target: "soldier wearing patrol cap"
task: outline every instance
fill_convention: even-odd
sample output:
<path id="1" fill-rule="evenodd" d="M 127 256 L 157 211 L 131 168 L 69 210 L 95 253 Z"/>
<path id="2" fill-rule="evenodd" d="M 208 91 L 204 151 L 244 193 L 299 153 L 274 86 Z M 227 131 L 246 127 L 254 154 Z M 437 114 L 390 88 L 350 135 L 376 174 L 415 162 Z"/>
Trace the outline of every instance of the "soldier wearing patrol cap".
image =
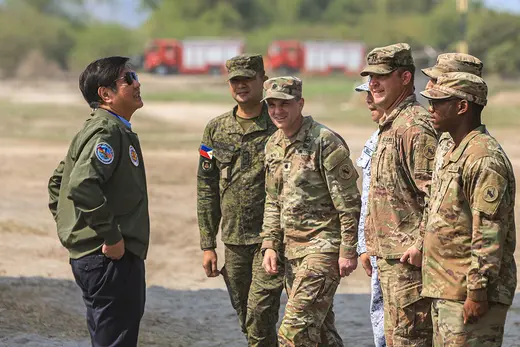
<path id="1" fill-rule="evenodd" d="M 279 331 L 279 342 L 281 346 L 344 346 L 334 325 L 333 298 L 341 277 L 347 276 L 357 267 L 356 238 L 360 205 L 360 197 L 356 182 L 358 175 L 349 157 L 349 149 L 341 137 L 326 127 L 316 122 L 309 116 L 303 117 L 302 81 L 295 77 L 280 77 L 267 80 L 264 84 L 266 100 L 270 117 L 279 129 L 268 141 L 266 147 L 266 200 L 262 235 L 264 256 L 263 266 L 269 274 L 278 274 L 280 258 L 284 251 L 287 259 L 287 289 L 289 297 L 284 316 Z"/>
<path id="2" fill-rule="evenodd" d="M 56 222 L 59 239 L 69 252 L 70 263 L 76 282 L 82 291 L 86 309 L 87 324 L 93 347 L 118 346 L 137 346 L 140 322 L 144 312 L 146 290 L 144 261 L 148 250 L 150 229 L 145 169 L 139 139 L 133 130 L 130 121 L 135 111 L 143 106 L 140 94 L 140 84 L 136 74 L 128 64 L 129 58 L 115 56 L 96 60 L 87 66 L 80 76 L 79 86 L 85 100 L 93 110 L 90 117 L 73 139 L 64 160 L 59 164 L 48 183 L 49 207 Z"/>
<path id="3" fill-rule="evenodd" d="M 367 64 L 361 74 L 370 76 L 370 88 L 375 104 L 385 112 L 379 123 L 378 141 L 371 165 L 371 176 L 368 200 L 369 204 L 365 230 L 367 248 L 369 255 L 376 256 L 385 309 L 384 319 L 386 343 L 390 346 L 430 346 L 432 339 L 430 308 L 430 299 L 421 297 L 422 281 L 421 277 L 422 249 L 425 220 L 424 210 L 429 196 L 437 138 L 428 113 L 416 100 L 414 93 L 414 78 L 415 68 L 410 46 L 404 42 L 384 47 L 376 48 L 367 55 Z"/>
<path id="4" fill-rule="evenodd" d="M 204 252 L 203 259 L 203 267 L 208 277 L 215 277 L 222 273 L 229 293 L 232 305 L 237 313 L 242 331 L 246 334 L 249 346 L 277 346 L 276 327 L 281 294 L 283 287 L 283 270 L 280 274 L 268 275 L 262 268 L 261 239 L 260 235 L 263 217 L 265 194 L 264 148 L 267 140 L 276 130 L 267 112 L 267 107 L 261 102 L 263 91 L 263 83 L 266 79 L 262 57 L 258 55 L 241 55 L 226 61 L 229 89 L 237 105 L 230 111 L 210 121 L 205 128 L 199 152 L 199 161 L 197 179 L 197 206 L 201 248 Z M 219 271 L 217 266 L 216 239 L 220 223 L 222 231 L 222 240 L 225 245 L 225 266 Z"/>
<path id="5" fill-rule="evenodd" d="M 434 334 L 434 346 L 501 346 L 503 337 L 506 315 L 514 296 L 517 279 L 514 255 L 515 245 L 515 223 L 514 219 L 515 181 L 512 165 L 498 142 L 486 132 L 486 128 L 481 122 L 481 113 L 487 101 L 487 86 L 483 79 L 473 74 L 458 72 L 440 74 L 434 86 L 420 93 L 430 101 L 434 127 L 440 131 L 449 132 L 455 144 L 446 155 L 433 184 L 424 243 L 423 288 L 422 295 L 433 298 L 432 311 Z"/>
<path id="6" fill-rule="evenodd" d="M 471 55 L 462 53 L 446 53 L 438 55 L 436 64 L 432 67 L 427 68 L 420 70 L 430 79 L 424 89 L 429 89 L 435 84 L 437 79 L 441 74 L 451 72 L 466 72 L 481 77 L 483 67 L 483 63 L 477 58 Z M 440 135 L 434 163 L 434 171 L 432 177 L 433 179 L 442 164 L 444 156 L 453 145 L 453 140 L 448 132 L 445 132 Z"/>

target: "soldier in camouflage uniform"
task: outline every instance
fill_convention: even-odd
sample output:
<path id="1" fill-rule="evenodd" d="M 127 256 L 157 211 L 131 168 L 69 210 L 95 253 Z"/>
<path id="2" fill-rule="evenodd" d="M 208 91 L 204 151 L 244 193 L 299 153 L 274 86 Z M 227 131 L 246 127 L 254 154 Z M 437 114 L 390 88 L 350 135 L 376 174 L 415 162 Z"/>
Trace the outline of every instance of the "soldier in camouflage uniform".
<path id="1" fill-rule="evenodd" d="M 383 109 L 385 113 L 379 123 L 379 135 L 376 150 L 372 157 L 368 215 L 365 227 L 365 233 L 368 253 L 378 258 L 377 262 L 385 307 L 385 337 L 388 346 L 430 346 L 432 339 L 430 308 L 430 299 L 421 298 L 422 281 L 421 277 L 422 249 L 425 222 L 423 218 L 423 213 L 429 193 L 437 140 L 428 112 L 417 102 L 414 93 L 414 78 L 415 68 L 409 44 L 400 43 L 372 50 L 367 57 L 367 65 L 362 72 L 362 76 L 369 75 L 371 79 L 369 85 L 376 105 Z"/>
<path id="2" fill-rule="evenodd" d="M 360 203 L 360 197 L 356 182 L 358 175 L 349 157 L 349 150 L 342 138 L 310 117 L 303 117 L 301 112 L 304 105 L 301 80 L 295 77 L 280 77 L 270 79 L 264 83 L 269 114 L 274 123 L 279 129 L 269 140 L 266 146 L 266 197 L 264 221 L 262 234 L 264 255 L 263 266 L 269 274 L 276 274 L 285 243 L 285 254 L 287 258 L 287 287 L 289 298 L 279 332 L 280 346 L 344 346 L 334 325 L 333 298 L 341 277 L 349 275 L 357 266 L 356 240 Z"/>
<path id="3" fill-rule="evenodd" d="M 454 145 L 447 154 L 433 184 L 424 244 L 423 295 L 433 298 L 432 311 L 435 346 L 501 346 L 503 337 L 506 314 L 513 300 L 517 279 L 514 255 L 515 243 L 514 205 L 515 201 L 515 180 L 512 165 L 498 142 L 486 132 L 486 128 L 481 122 L 481 113 L 487 101 L 487 86 L 482 78 L 469 73 L 454 72 L 440 75 L 435 86 L 420 93 L 430 101 L 434 127 L 438 130 L 449 132 L 454 140 Z"/>
<path id="4" fill-rule="evenodd" d="M 477 58 L 471 55 L 462 53 L 446 53 L 438 55 L 436 64 L 432 67 L 427 68 L 420 70 L 430 79 L 427 84 L 425 89 L 429 89 L 435 84 L 437 79 L 441 74 L 449 72 L 466 72 L 481 77 L 483 67 L 483 63 Z M 443 132 L 439 138 L 434 167 L 432 179 L 434 179 L 437 171 L 439 170 L 445 155 L 453 144 L 453 140 L 448 132 Z"/>
<path id="5" fill-rule="evenodd" d="M 361 168 L 363 173 L 362 192 L 361 200 L 362 204 L 358 230 L 358 242 L 357 249 L 361 263 L 367 274 L 371 279 L 371 292 L 370 315 L 374 337 L 374 342 L 376 347 L 382 347 L 386 346 L 384 331 L 384 312 L 383 297 L 378 277 L 377 260 L 376 256 L 369 256 L 367 253 L 364 228 L 368 206 L 368 199 L 371 173 L 370 171 L 371 159 L 377 145 L 379 130 L 376 130 L 364 145 L 361 155 L 357 160 L 357 166 Z M 370 111 L 372 120 L 378 123 L 384 113 L 381 109 L 375 106 L 373 98 L 369 88 L 369 81 L 356 87 L 354 91 L 361 92 L 366 92 L 366 104 Z"/>
<path id="6" fill-rule="evenodd" d="M 228 60 L 226 64 L 230 91 L 237 104 L 232 110 L 210 121 L 205 128 L 200 149 L 200 156 L 197 179 L 197 205 L 201 247 L 204 251 L 203 266 L 208 277 L 215 277 L 222 274 L 226 282 L 232 305 L 237 313 L 242 330 L 247 336 L 249 346 L 277 346 L 276 328 L 281 292 L 283 288 L 283 274 L 269 275 L 262 269 L 261 239 L 260 235 L 263 218 L 265 195 L 264 149 L 267 139 L 277 130 L 267 114 L 267 107 L 262 103 L 263 83 L 266 79 L 262 57 L 258 55 L 243 55 Z M 225 245 L 225 265 L 220 272 L 217 268 L 216 237 L 222 219 L 222 240 Z"/>

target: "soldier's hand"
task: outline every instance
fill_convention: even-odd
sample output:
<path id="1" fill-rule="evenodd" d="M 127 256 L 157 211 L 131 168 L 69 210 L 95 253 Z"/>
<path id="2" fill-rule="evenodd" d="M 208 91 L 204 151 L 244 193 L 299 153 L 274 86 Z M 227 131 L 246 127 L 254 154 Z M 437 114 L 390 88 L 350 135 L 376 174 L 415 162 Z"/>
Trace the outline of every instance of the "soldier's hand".
<path id="1" fill-rule="evenodd" d="M 370 260 L 370 256 L 366 253 L 362 253 L 359 257 L 361 264 L 365 271 L 368 276 L 371 277 L 372 275 L 372 266 Z"/>
<path id="2" fill-rule="evenodd" d="M 488 301 L 477 302 L 467 298 L 465 301 L 463 308 L 463 312 L 464 324 L 469 324 L 477 322 L 478 320 L 486 314 L 489 308 Z"/>
<path id="3" fill-rule="evenodd" d="M 263 267 L 268 274 L 273 275 L 278 274 L 277 258 L 277 254 L 275 250 L 271 249 L 266 249 L 264 253 L 264 258 L 262 264 Z"/>
<path id="4" fill-rule="evenodd" d="M 205 271 L 207 277 L 215 277 L 219 276 L 220 273 L 217 266 L 217 255 L 214 249 L 210 249 L 208 250 L 204 250 L 203 259 L 203 265 L 202 265 Z"/>
<path id="5" fill-rule="evenodd" d="M 408 263 L 417 267 L 421 267 L 422 265 L 422 252 L 414 246 L 411 246 L 403 255 L 400 259 L 400 263 L 404 263 L 408 262 Z"/>
<path id="6" fill-rule="evenodd" d="M 342 258 L 341 256 L 338 260 L 339 269 L 341 278 L 342 277 L 349 276 L 357 267 L 358 261 L 357 263 L 357 258 Z"/>
<path id="7" fill-rule="evenodd" d="M 124 241 L 122 238 L 120 241 L 113 245 L 109 245 L 103 244 L 102 248 L 102 252 L 106 257 L 114 260 L 118 260 L 122 258 L 125 252 L 125 246 Z"/>

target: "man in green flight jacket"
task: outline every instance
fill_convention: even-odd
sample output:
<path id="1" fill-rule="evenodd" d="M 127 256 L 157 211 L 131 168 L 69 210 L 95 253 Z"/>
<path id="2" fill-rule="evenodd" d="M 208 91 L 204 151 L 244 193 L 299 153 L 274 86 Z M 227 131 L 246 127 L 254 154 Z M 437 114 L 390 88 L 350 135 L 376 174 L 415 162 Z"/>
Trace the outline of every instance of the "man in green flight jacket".
<path id="1" fill-rule="evenodd" d="M 49 181 L 49 207 L 56 222 L 59 239 L 68 250 L 73 274 L 78 285 L 81 289 L 87 310 L 87 323 L 93 346 L 137 346 L 139 324 L 144 311 L 146 286 L 144 261 L 148 249 L 150 228 L 145 170 L 139 139 L 132 130 L 130 120 L 134 112 L 143 106 L 140 94 L 140 85 L 136 73 L 129 67 L 128 58 L 115 56 L 97 60 L 88 65 L 79 78 L 80 90 L 93 112 L 73 139 L 64 160 L 59 164 Z"/>

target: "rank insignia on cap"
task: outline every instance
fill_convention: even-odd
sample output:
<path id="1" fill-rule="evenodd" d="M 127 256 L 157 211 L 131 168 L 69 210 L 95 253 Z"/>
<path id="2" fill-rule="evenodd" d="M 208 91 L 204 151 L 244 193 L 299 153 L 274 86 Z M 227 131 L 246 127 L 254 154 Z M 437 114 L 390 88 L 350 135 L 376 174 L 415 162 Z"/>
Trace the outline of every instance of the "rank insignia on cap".
<path id="1" fill-rule="evenodd" d="M 139 164 L 139 159 L 137 153 L 135 149 L 131 144 L 129 147 L 129 154 L 132 164 L 137 167 Z"/>
<path id="2" fill-rule="evenodd" d="M 96 156 L 100 162 L 107 165 L 112 163 L 114 159 L 114 152 L 112 148 L 109 144 L 105 143 L 100 143 L 96 145 L 95 154 Z"/>
<path id="3" fill-rule="evenodd" d="M 213 157 L 213 149 L 202 144 L 199 150 L 200 155 L 203 157 L 211 160 Z"/>

